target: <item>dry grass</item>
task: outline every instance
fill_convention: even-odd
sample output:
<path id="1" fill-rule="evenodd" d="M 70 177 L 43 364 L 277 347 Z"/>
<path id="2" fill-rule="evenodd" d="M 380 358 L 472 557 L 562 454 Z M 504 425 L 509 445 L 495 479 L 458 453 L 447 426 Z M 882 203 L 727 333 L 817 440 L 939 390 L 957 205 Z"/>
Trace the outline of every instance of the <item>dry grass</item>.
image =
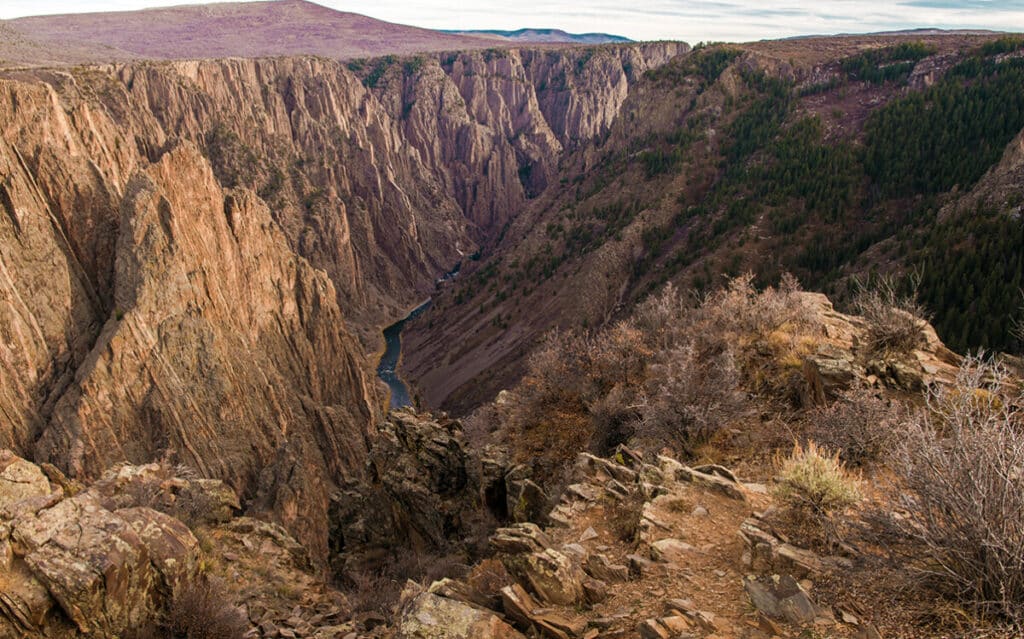
<path id="1" fill-rule="evenodd" d="M 810 511 L 814 515 L 828 517 L 836 513 L 841 513 L 861 500 L 860 479 L 845 468 L 837 453 L 832 453 L 819 447 L 812 441 L 803 446 L 795 443 L 792 453 L 780 461 L 780 482 L 775 486 L 774 495 L 779 501 L 791 508 Z"/>

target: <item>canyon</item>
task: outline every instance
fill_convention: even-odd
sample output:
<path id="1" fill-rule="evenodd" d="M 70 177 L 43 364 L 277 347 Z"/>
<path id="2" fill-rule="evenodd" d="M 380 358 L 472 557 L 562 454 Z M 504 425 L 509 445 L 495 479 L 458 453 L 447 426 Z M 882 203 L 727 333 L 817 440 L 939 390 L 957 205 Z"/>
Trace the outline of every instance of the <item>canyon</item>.
<path id="1" fill-rule="evenodd" d="M 478 250 L 478 243 L 510 220 L 531 195 L 551 181 L 563 150 L 603 134 L 638 75 L 685 50 L 685 45 L 657 44 L 610 48 L 597 53 L 508 50 L 499 54 L 469 53 L 387 64 L 372 89 L 345 64 L 312 58 L 174 62 L 6 72 L 3 83 L 3 321 L 2 447 L 52 463 L 74 477 L 94 477 L 115 461 L 145 462 L 164 457 L 229 483 L 249 506 L 289 526 L 322 565 L 326 564 L 331 486 L 362 475 L 367 443 L 383 411 L 385 392 L 373 376 L 374 354 L 383 348 L 380 330 L 434 291 L 434 279 Z"/>
<path id="2" fill-rule="evenodd" d="M 822 38 L 696 47 L 677 42 L 537 46 L 387 25 L 296 0 L 0 22 L 0 151 L 0 630 L 0 636 L 120 636 L 170 602 L 188 574 L 216 574 L 259 636 L 520 637 L 672 636 L 671 631 L 797 636 L 741 602 L 765 597 L 752 572 L 812 575 L 869 564 L 865 548 L 832 548 L 843 557 L 819 557 L 792 544 L 772 517 L 773 466 L 758 445 L 780 450 L 780 433 L 862 387 L 889 403 L 920 403 L 927 389 L 956 385 L 961 358 L 943 345 L 1016 347 L 1009 300 L 1021 282 L 1019 226 L 1024 97 L 1014 83 L 1024 44 L 992 34 L 939 33 Z M 626 427 L 658 399 L 617 363 L 599 374 L 579 367 L 573 343 L 632 362 L 648 377 L 677 380 L 654 363 L 663 334 L 641 334 L 661 291 L 692 291 L 691 304 L 671 299 L 672 321 L 695 316 L 700 336 L 670 355 L 683 363 L 701 346 L 706 380 L 728 371 L 744 409 L 715 423 L 718 451 L 644 440 Z M 934 105 L 970 99 L 975 86 L 1002 97 L 1000 128 L 976 134 L 976 164 L 932 167 L 941 178 L 885 174 L 918 139 L 885 148 L 885 122 L 925 120 Z M 914 277 L 922 263 L 933 266 L 928 294 L 945 301 L 940 331 L 911 316 L 911 345 L 898 353 L 873 351 L 872 319 L 839 312 L 823 294 L 796 291 L 787 271 L 843 304 L 863 278 Z M 406 584 L 398 564 L 463 561 L 466 575 L 495 568 L 508 583 L 490 591 L 466 578 Z M 815 608 L 795 622 L 835 627 L 838 636 L 878 636 L 874 624 Z M 944 250 L 977 255 L 957 261 L 966 294 L 941 287 Z M 679 571 L 702 583 L 696 604 L 665 601 Z M 371 604 L 385 574 L 404 591 L 384 618 Z M 622 536 L 616 514 L 628 505 L 641 530 Z M 689 574 L 687 534 L 694 531 L 704 545 Z M 569 392 L 594 378 L 604 395 Z M 557 383 L 543 396 L 542 363 Z M 726 522 L 719 530 L 702 519 L 709 509 Z M 951 335 L 968 317 L 982 329 Z M 742 480 L 712 455 L 741 466 Z M 927 129 L 925 139 L 961 140 Z M 971 224 L 965 241 L 949 229 Z M 1018 375 L 1019 358 L 1000 359 Z M 846 603 L 826 589 L 835 610 Z"/>

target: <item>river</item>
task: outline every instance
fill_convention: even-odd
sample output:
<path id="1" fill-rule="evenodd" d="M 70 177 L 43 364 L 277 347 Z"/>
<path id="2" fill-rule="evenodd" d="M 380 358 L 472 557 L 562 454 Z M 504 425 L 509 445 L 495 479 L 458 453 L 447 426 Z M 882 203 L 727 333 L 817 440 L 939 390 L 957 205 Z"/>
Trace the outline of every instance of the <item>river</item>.
<path id="1" fill-rule="evenodd" d="M 428 299 L 414 309 L 404 318 L 387 327 L 383 332 L 386 344 L 386 348 L 378 364 L 377 371 L 378 377 L 387 384 L 390 390 L 390 408 L 394 409 L 412 405 L 408 387 L 398 374 L 397 369 L 401 354 L 401 332 L 405 323 L 419 315 L 430 306 L 432 300 Z"/>

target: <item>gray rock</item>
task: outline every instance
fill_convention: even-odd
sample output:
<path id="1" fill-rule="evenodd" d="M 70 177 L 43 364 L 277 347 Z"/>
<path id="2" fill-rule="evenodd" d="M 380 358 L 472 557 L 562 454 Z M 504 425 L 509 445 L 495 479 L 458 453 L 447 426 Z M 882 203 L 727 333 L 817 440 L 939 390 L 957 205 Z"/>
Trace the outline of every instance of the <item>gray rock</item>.
<path id="1" fill-rule="evenodd" d="M 771 617 L 783 619 L 795 624 L 803 624 L 813 622 L 818 615 L 818 609 L 807 593 L 792 576 L 773 576 L 760 578 L 750 577 L 744 578 L 744 586 L 754 606 L 762 612 Z"/>
<path id="2" fill-rule="evenodd" d="M 629 567 L 618 564 L 612 564 L 608 558 L 602 554 L 593 554 L 588 557 L 585 566 L 586 572 L 595 578 L 610 583 L 618 583 L 627 581 L 629 577 Z"/>
<path id="3" fill-rule="evenodd" d="M 509 573 L 536 595 L 540 601 L 547 604 L 569 606 L 581 603 L 585 600 L 583 585 L 586 575 L 579 563 L 560 552 L 550 548 L 544 551 L 517 555 L 502 555 L 502 561 Z"/>
<path id="4" fill-rule="evenodd" d="M 398 621 L 396 636 L 401 639 L 523 639 L 523 635 L 510 626 L 493 613 L 472 607 L 463 603 L 428 593 L 422 593 L 413 599 L 402 612 Z"/>

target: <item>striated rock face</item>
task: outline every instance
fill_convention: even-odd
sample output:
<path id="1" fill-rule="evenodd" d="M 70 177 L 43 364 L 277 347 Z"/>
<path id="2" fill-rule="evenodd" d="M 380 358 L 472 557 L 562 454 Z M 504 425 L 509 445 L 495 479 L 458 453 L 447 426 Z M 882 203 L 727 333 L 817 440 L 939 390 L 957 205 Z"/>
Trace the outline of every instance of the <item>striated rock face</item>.
<path id="1" fill-rule="evenodd" d="M 620 110 L 633 83 L 649 68 L 657 67 L 690 48 L 684 43 L 656 43 L 630 46 L 558 50 L 489 50 L 440 57 L 440 65 L 429 59 L 415 72 L 402 74 L 397 67 L 384 75 L 377 93 L 396 118 L 402 121 L 404 134 L 454 198 L 475 228 L 474 238 L 488 241 L 528 203 L 555 182 L 561 154 L 606 134 Z"/>
<path id="2" fill-rule="evenodd" d="M 247 192 L 224 192 L 198 150 L 186 144 L 128 182 L 121 210 L 114 276 L 114 316 L 106 322 L 94 346 L 56 406 L 35 447 L 37 457 L 79 476 L 94 476 L 117 460 L 147 461 L 169 451 L 205 475 L 224 479 L 249 498 L 254 497 L 261 470 L 278 462 L 283 446 L 301 447 L 306 454 L 301 469 L 290 480 L 297 512 L 274 509 L 284 523 L 302 527 L 301 537 L 322 555 L 326 546 L 326 480 L 359 466 L 372 401 L 357 358 L 357 345 L 343 330 L 331 281 L 291 253 L 264 204 Z"/>
<path id="3" fill-rule="evenodd" d="M 9 71 L 0 80 L 0 414 L 0 446 L 54 465 L 74 478 L 91 478 L 118 461 L 142 463 L 162 458 L 185 463 L 237 490 L 244 508 L 274 518 L 307 545 L 319 566 L 327 564 L 329 497 L 338 487 L 362 480 L 381 398 L 370 374 L 381 327 L 433 292 L 435 279 L 518 213 L 525 201 L 548 187 L 564 150 L 604 134 L 637 75 L 687 47 L 667 44 L 609 48 L 464 54 L 390 64 L 380 83 L 365 81 L 339 62 L 310 58 L 144 63 L 64 70 Z"/>

